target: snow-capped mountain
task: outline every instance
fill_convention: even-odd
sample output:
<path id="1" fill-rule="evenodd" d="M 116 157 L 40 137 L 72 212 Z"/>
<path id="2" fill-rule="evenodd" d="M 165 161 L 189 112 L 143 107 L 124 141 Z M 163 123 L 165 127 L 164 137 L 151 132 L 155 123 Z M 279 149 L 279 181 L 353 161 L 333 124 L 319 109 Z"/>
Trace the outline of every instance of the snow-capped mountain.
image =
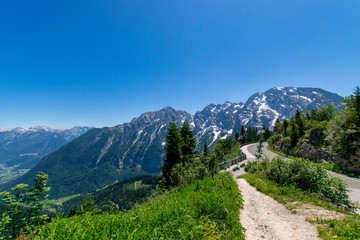
<path id="1" fill-rule="evenodd" d="M 341 96 L 316 88 L 311 88 L 277 87 L 264 92 L 255 93 L 244 103 L 235 103 L 227 102 L 221 105 L 210 104 L 201 111 L 197 112 L 194 117 L 194 131 L 198 140 L 199 145 L 204 145 L 205 141 L 210 147 L 218 139 L 227 135 L 226 134 L 240 131 L 241 125 L 262 128 L 263 126 L 271 128 L 274 126 L 276 119 L 284 120 L 284 118 L 288 119 L 295 114 L 296 109 L 303 111 L 318 108 L 329 104 L 339 107 L 341 104 Z"/>
<path id="2" fill-rule="evenodd" d="M 75 139 L 58 150 L 44 157 L 36 167 L 16 181 L 30 183 L 38 171 L 43 171 L 49 174 L 49 184 L 52 188 L 51 193 L 53 197 L 63 196 L 77 193 L 93 191 L 117 180 L 122 180 L 139 174 L 159 172 L 164 153 L 163 147 L 166 137 L 166 133 L 169 123 L 173 120 L 179 125 L 185 121 L 189 122 L 198 140 L 198 148 L 201 149 L 206 142 L 210 147 L 219 139 L 240 130 L 242 126 L 271 127 L 277 119 L 289 118 L 295 113 L 296 109 L 308 110 L 329 104 L 337 106 L 341 104 L 340 96 L 320 89 L 308 88 L 273 88 L 267 91 L 254 94 L 244 103 L 235 103 L 227 102 L 217 105 L 211 104 L 192 115 L 184 111 L 177 111 L 170 107 L 165 108 L 155 112 L 147 112 L 127 123 L 108 128 L 93 129 Z"/>
<path id="3" fill-rule="evenodd" d="M 88 131 L 91 128 L 87 127 L 75 127 L 68 129 L 53 129 L 48 127 L 38 126 L 37 127 L 27 128 L 22 128 L 20 127 L 12 129 L 0 129 L 0 164 L 3 168 L 15 166 L 18 166 L 22 168 L 30 168 L 36 165 L 40 160 L 43 157 L 47 154 L 58 149 L 66 143 Z"/>

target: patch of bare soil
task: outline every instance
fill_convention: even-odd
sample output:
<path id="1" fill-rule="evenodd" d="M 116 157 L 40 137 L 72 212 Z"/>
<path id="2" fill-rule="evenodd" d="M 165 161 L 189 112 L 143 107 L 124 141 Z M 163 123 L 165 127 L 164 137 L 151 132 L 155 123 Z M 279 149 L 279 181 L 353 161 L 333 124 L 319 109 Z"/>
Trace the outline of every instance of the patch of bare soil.
<path id="1" fill-rule="evenodd" d="M 338 212 L 334 211 L 327 210 L 321 207 L 306 203 L 293 202 L 291 203 L 287 203 L 285 206 L 291 209 L 292 209 L 292 213 L 297 213 L 295 214 L 303 216 L 307 219 L 312 220 L 314 221 L 318 219 L 329 220 L 331 219 L 342 220 L 346 218 L 346 215 Z"/>
<path id="2" fill-rule="evenodd" d="M 293 214 L 287 208 L 270 197 L 258 191 L 247 183 L 245 179 L 237 179 L 238 186 L 242 193 L 244 201 L 244 207 L 240 212 L 240 220 L 243 227 L 246 228 L 246 239 L 250 240 L 265 239 L 298 240 L 303 240 L 310 239 L 308 240 L 320 239 L 315 226 L 306 221 L 306 217 L 300 214 Z"/>

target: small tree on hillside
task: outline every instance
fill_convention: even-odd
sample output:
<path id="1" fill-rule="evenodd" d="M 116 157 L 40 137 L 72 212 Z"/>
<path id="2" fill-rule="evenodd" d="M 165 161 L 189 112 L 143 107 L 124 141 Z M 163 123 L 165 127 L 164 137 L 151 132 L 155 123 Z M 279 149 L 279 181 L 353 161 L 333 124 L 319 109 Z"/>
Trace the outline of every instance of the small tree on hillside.
<path id="1" fill-rule="evenodd" d="M 261 136 L 258 143 L 257 148 L 257 150 L 256 155 L 255 153 L 257 159 L 260 159 L 262 157 L 263 151 L 263 146 L 264 138 L 265 137 Z"/>
<path id="2" fill-rule="evenodd" d="M 287 137 L 288 133 L 287 134 L 288 122 L 286 119 L 284 119 L 283 124 L 283 137 Z"/>
<path id="3" fill-rule="evenodd" d="M 165 187 L 169 187 L 171 182 L 170 179 L 171 172 L 174 165 L 182 162 L 181 149 L 181 138 L 178 127 L 177 126 L 173 120 L 170 124 L 170 126 L 167 131 L 165 150 L 166 154 L 164 162 L 162 166 L 161 165 L 162 175 L 162 183 Z"/>
<path id="4" fill-rule="evenodd" d="M 305 132 L 304 129 L 304 123 L 302 119 L 300 111 L 297 108 L 295 115 L 295 122 L 298 127 L 298 138 L 299 138 L 303 137 Z"/>
<path id="5" fill-rule="evenodd" d="M 188 122 L 184 122 L 180 130 L 181 141 L 181 145 L 182 161 L 183 165 L 187 162 L 194 158 L 196 154 L 196 140 L 192 131 L 191 130 L 189 125 Z"/>
<path id="6" fill-rule="evenodd" d="M 208 148 L 206 142 L 204 145 L 203 152 L 203 156 L 207 157 L 208 155 Z"/>
<path id="7" fill-rule="evenodd" d="M 281 134 L 281 130 L 280 127 L 281 123 L 279 119 L 277 119 L 274 126 L 274 133 L 277 134 Z"/>
<path id="8" fill-rule="evenodd" d="M 242 125 L 241 128 L 240 136 L 240 140 L 241 144 L 242 144 L 246 142 L 246 133 L 244 125 Z"/>
<path id="9" fill-rule="evenodd" d="M 44 221 L 48 217 L 45 214 L 41 215 L 41 211 L 44 207 L 43 201 L 49 196 L 45 193 L 51 189 L 46 187 L 48 175 L 41 172 L 34 178 L 35 186 L 27 191 L 28 184 L 19 184 L 12 188 L 12 193 L 5 191 L 0 193 L 1 199 L 5 205 L 5 210 L 2 214 L 0 224 L 0 239 L 6 238 L 7 239 L 11 237 L 14 239 L 22 233 L 31 231 L 36 226 Z"/>
<path id="10" fill-rule="evenodd" d="M 296 130 L 296 125 L 293 119 L 290 121 L 291 127 L 290 137 L 291 141 L 291 146 L 294 147 L 297 143 L 298 139 L 297 128 Z"/>

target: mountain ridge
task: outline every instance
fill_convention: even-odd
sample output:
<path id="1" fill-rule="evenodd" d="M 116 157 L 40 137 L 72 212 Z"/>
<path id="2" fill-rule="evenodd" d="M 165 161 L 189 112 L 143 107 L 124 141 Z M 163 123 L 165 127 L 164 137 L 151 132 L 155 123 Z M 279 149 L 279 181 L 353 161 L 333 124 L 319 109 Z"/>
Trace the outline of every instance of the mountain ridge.
<path id="1" fill-rule="evenodd" d="M 0 129 L 0 164 L 1 168 L 17 167 L 30 168 L 36 165 L 40 160 L 43 157 L 49 153 L 55 151 L 68 142 L 90 130 L 92 127 L 81 127 L 77 126 L 65 129 L 55 129 L 43 126 L 35 126 L 37 127 L 26 128 L 18 127 L 11 129 Z"/>
<path id="2" fill-rule="evenodd" d="M 176 110 L 171 107 L 166 107 L 157 111 L 144 113 L 127 123 L 120 124 L 113 127 L 95 128 L 75 139 L 55 152 L 44 157 L 37 166 L 18 180 L 23 182 L 30 183 L 37 171 L 43 171 L 49 174 L 49 185 L 53 187 L 51 193 L 55 197 L 69 195 L 77 191 L 90 192 L 119 180 L 123 180 L 141 174 L 158 174 L 164 154 L 163 146 L 166 139 L 166 133 L 169 123 L 173 120 L 179 125 L 186 121 L 190 124 L 198 141 L 198 149 L 202 149 L 205 143 L 210 147 L 219 139 L 229 134 L 240 131 L 241 125 L 259 127 L 271 127 L 277 119 L 289 118 L 295 113 L 296 109 L 308 110 L 329 104 L 340 106 L 341 102 L 339 95 L 316 88 L 300 88 L 286 87 L 284 88 L 273 88 L 267 91 L 253 94 L 245 103 L 233 103 L 228 101 L 223 104 L 210 104 L 193 115 L 182 110 Z"/>

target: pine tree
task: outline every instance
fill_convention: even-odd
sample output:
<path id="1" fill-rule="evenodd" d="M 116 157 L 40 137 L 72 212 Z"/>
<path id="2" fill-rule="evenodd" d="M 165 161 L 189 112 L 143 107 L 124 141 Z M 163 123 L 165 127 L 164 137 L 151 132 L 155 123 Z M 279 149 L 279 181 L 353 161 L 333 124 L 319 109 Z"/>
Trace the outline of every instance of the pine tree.
<path id="1" fill-rule="evenodd" d="M 245 128 L 243 124 L 241 127 L 240 138 L 240 140 L 242 144 L 246 142 L 246 135 L 245 137 L 246 133 Z"/>
<path id="2" fill-rule="evenodd" d="M 266 140 L 270 138 L 272 134 L 270 130 L 268 129 L 270 128 L 268 128 L 264 126 L 263 125 L 262 134 L 264 138 L 264 140 Z"/>
<path id="3" fill-rule="evenodd" d="M 203 156 L 207 157 L 208 155 L 208 148 L 206 142 L 203 149 Z"/>
<path id="4" fill-rule="evenodd" d="M 180 130 L 181 140 L 181 145 L 182 161 L 183 165 L 187 162 L 194 158 L 196 154 L 196 140 L 192 131 L 191 130 L 189 125 L 188 122 L 184 122 Z"/>
<path id="5" fill-rule="evenodd" d="M 297 144 L 298 138 L 297 131 L 294 119 L 293 118 L 290 122 L 291 126 L 290 139 L 291 137 L 291 144 L 293 147 Z"/>
<path id="6" fill-rule="evenodd" d="M 352 94 L 344 99 L 345 106 L 345 110 L 348 128 L 358 128 L 358 131 L 360 131 L 360 90 L 359 86 L 357 86 Z"/>
<path id="7" fill-rule="evenodd" d="M 235 140 L 238 141 L 240 140 L 240 136 L 239 132 L 235 132 Z"/>
<path id="8" fill-rule="evenodd" d="M 0 217 L 0 239 L 16 239 L 22 233 L 33 230 L 35 226 L 37 226 L 42 223 L 49 217 L 45 214 L 41 215 L 40 213 L 44 206 L 44 200 L 49 196 L 45 193 L 51 189 L 46 186 L 49 175 L 39 172 L 36 176 L 34 180 L 35 183 L 33 188 L 27 190 L 28 184 L 18 184 L 12 188 L 11 187 L 12 193 L 5 191 L 0 193 L 0 199 L 4 205 L 4 209 Z"/>
<path id="9" fill-rule="evenodd" d="M 165 147 L 166 157 L 163 164 L 161 168 L 163 176 L 162 177 L 162 181 L 165 187 L 170 187 L 170 177 L 172 169 L 173 168 L 175 164 L 180 163 L 182 162 L 181 149 L 181 136 L 178 128 L 174 121 L 170 122 L 170 126 L 167 131 L 166 142 Z"/>
<path id="10" fill-rule="evenodd" d="M 298 137 L 301 138 L 304 134 L 304 125 L 303 120 L 302 120 L 300 111 L 297 108 L 295 115 L 295 122 L 298 127 Z"/>
<path id="11" fill-rule="evenodd" d="M 353 92 L 354 96 L 354 106 L 356 118 L 356 122 L 355 123 L 358 128 L 360 128 L 360 89 L 358 85 Z"/>
<path id="12" fill-rule="evenodd" d="M 288 121 L 285 119 L 284 118 L 283 125 L 283 137 L 287 137 L 288 133 L 287 135 Z"/>
<path id="13" fill-rule="evenodd" d="M 279 119 L 277 119 L 274 126 L 274 133 L 280 133 L 281 129 L 279 129 L 281 123 Z"/>

